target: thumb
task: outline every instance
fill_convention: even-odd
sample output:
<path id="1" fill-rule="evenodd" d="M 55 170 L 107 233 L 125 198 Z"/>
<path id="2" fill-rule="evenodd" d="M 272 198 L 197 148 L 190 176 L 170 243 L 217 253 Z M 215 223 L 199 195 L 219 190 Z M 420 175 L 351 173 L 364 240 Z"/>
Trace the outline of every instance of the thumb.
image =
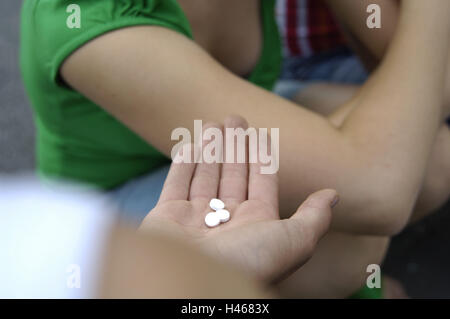
<path id="1" fill-rule="evenodd" d="M 309 196 L 301 205 L 296 212 L 291 218 L 284 220 L 286 229 L 292 241 L 292 256 L 296 256 L 298 262 L 303 263 L 311 257 L 318 242 L 327 232 L 331 223 L 332 213 L 332 209 L 338 202 L 339 198 L 337 192 L 331 189 L 326 189 L 317 192 Z"/>
<path id="2" fill-rule="evenodd" d="M 332 216 L 332 208 L 336 206 L 339 200 L 339 197 L 336 191 L 332 189 L 325 189 L 311 194 L 300 206 L 290 220 L 297 220 L 303 229 L 308 228 L 316 235 L 314 236 L 317 241 L 325 235 L 329 228 Z"/>

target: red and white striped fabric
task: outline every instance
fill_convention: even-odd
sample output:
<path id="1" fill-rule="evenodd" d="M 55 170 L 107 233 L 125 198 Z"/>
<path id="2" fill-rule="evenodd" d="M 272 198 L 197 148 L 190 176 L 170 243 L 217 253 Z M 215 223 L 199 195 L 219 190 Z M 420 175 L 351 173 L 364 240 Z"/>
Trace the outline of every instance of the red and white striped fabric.
<path id="1" fill-rule="evenodd" d="M 320 52 L 327 51 L 345 44 L 345 40 L 335 19 L 330 11 L 322 0 L 276 0 L 276 17 L 283 45 L 283 55 L 286 57 L 298 56 L 303 57 L 308 57 Z"/>

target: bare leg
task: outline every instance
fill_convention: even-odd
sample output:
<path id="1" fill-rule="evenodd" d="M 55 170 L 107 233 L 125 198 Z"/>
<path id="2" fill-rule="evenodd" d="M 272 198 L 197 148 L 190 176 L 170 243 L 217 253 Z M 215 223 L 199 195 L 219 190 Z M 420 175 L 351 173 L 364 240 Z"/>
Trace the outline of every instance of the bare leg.
<path id="1" fill-rule="evenodd" d="M 284 297 L 299 298 L 346 298 L 356 292 L 365 284 L 368 274 L 366 271 L 368 265 L 373 264 L 381 264 L 384 258 L 389 242 L 389 238 L 357 236 L 335 232 L 329 234 L 320 242 L 312 259 L 299 270 L 279 285 L 280 292 Z"/>

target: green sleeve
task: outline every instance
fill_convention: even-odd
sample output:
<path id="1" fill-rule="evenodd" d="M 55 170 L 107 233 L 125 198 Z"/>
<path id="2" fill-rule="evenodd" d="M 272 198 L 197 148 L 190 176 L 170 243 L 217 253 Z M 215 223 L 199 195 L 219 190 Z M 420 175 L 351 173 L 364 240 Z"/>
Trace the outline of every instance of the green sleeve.
<path id="1" fill-rule="evenodd" d="M 34 31 L 28 34 L 29 41 L 34 44 L 34 48 L 40 63 L 44 64 L 53 81 L 58 79 L 59 69 L 64 60 L 72 53 L 87 42 L 107 32 L 126 27 L 141 25 L 154 25 L 166 27 L 174 30 L 192 38 L 192 33 L 188 21 L 178 3 L 174 0 L 79 0 L 75 2 L 70 0 L 26 0 L 23 8 L 26 18 L 23 22 L 33 24 L 33 28 L 25 28 Z M 68 7 L 74 3 L 80 7 L 80 28 L 69 28 L 67 22 L 73 11 L 67 11 Z"/>

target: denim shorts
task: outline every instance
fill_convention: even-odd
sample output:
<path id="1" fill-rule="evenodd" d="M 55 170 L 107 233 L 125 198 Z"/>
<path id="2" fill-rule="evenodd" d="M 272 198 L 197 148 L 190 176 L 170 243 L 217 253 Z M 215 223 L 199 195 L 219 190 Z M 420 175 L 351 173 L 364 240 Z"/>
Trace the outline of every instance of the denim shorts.
<path id="1" fill-rule="evenodd" d="M 367 77 L 367 73 L 358 58 L 351 53 L 348 49 L 339 49 L 332 52 L 329 52 L 308 58 L 286 58 L 283 64 L 281 77 L 274 89 L 275 93 L 290 100 L 298 91 L 312 83 L 317 82 L 356 84 L 362 84 Z M 171 165 L 167 165 L 155 170 L 150 173 L 132 180 L 111 191 L 107 194 L 116 205 L 121 213 L 121 216 L 126 222 L 136 226 L 140 224 L 149 211 L 156 205 L 166 177 Z"/>

